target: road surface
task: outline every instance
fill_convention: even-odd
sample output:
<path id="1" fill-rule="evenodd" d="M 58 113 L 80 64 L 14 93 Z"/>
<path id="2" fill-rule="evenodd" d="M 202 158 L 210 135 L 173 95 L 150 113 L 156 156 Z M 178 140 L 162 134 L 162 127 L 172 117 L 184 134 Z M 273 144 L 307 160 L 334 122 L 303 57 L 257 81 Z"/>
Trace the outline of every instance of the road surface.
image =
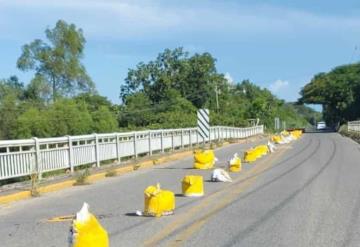
<path id="1" fill-rule="evenodd" d="M 205 182 L 205 196 L 201 198 L 188 198 L 177 195 L 175 215 L 159 218 L 133 216 L 136 209 L 143 210 L 143 190 L 149 185 L 160 182 L 163 188 L 169 189 L 178 194 L 181 193 L 181 178 L 187 174 L 203 174 L 206 181 L 210 176 L 210 171 L 192 170 L 192 158 L 188 158 L 165 165 L 104 180 L 92 185 L 72 188 L 44 195 L 39 198 L 19 202 L 0 208 L 0 226 L 1 246 L 48 247 L 53 246 L 66 247 L 70 222 L 48 223 L 47 218 L 75 213 L 85 201 L 89 203 L 92 211 L 99 216 L 101 222 L 110 235 L 111 246 L 294 246 L 360 246 L 360 146 L 352 141 L 335 133 L 316 133 L 304 135 L 301 139 L 290 144 L 281 146 L 276 153 L 267 156 L 251 164 L 244 164 L 241 174 L 232 174 L 234 182 L 230 184 Z M 236 152 L 242 152 L 252 144 L 234 144 L 216 151 L 220 166 Z"/>

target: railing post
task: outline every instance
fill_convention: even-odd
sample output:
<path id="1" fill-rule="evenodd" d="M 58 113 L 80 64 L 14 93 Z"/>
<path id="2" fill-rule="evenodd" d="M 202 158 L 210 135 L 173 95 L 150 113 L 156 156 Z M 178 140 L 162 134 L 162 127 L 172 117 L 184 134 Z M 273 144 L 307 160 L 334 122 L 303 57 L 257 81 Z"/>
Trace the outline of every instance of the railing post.
<path id="1" fill-rule="evenodd" d="M 192 131 L 193 130 L 189 129 L 189 147 L 192 148 Z"/>
<path id="2" fill-rule="evenodd" d="M 152 154 L 152 142 L 151 144 L 152 140 L 151 136 L 152 132 L 150 130 L 148 133 L 148 138 L 149 152 L 149 156 L 153 155 Z"/>
<path id="3" fill-rule="evenodd" d="M 69 163 L 70 171 L 72 174 L 74 171 L 74 158 L 73 149 L 72 140 L 71 136 L 67 136 L 68 138 L 68 142 L 69 154 L 68 152 L 69 156 L 68 155 L 69 159 Z"/>
<path id="4" fill-rule="evenodd" d="M 100 167 L 100 162 L 99 147 L 99 143 L 98 134 L 94 134 L 95 140 L 95 150 L 96 162 L 96 166 L 99 167 Z"/>
<path id="5" fill-rule="evenodd" d="M 137 151 L 137 135 L 135 131 L 134 134 L 133 139 L 134 139 L 133 143 L 134 151 L 134 156 L 136 160 L 138 156 Z"/>
<path id="6" fill-rule="evenodd" d="M 36 172 L 39 180 L 42 179 L 41 166 L 41 161 L 40 146 L 38 138 L 34 137 L 33 139 L 35 143 L 35 153 L 36 151 L 35 158 L 36 156 L 35 162 L 35 166 L 32 172 Z"/>
<path id="7" fill-rule="evenodd" d="M 181 129 L 181 147 L 183 150 L 184 146 L 184 131 L 185 130 Z"/>
<path id="8" fill-rule="evenodd" d="M 196 144 L 198 147 L 199 143 L 199 134 L 197 130 L 196 132 Z"/>
<path id="9" fill-rule="evenodd" d="M 120 144 L 119 137 L 120 137 L 118 133 L 115 134 L 116 138 L 116 148 L 117 160 L 119 164 L 121 161 L 120 148 Z"/>
<path id="10" fill-rule="evenodd" d="M 171 149 L 174 150 L 174 132 L 175 131 L 171 130 Z"/>
<path id="11" fill-rule="evenodd" d="M 161 130 L 161 152 L 164 153 L 164 132 L 165 131 Z"/>
<path id="12" fill-rule="evenodd" d="M 220 143 L 221 138 L 220 133 L 220 127 L 217 127 L 218 133 L 218 140 Z"/>

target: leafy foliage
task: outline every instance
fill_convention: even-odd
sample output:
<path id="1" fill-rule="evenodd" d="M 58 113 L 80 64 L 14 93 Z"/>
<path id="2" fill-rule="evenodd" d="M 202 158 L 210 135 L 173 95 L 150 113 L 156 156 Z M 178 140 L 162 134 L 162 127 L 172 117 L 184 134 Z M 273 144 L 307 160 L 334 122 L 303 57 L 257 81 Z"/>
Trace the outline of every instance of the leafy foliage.
<path id="1" fill-rule="evenodd" d="M 287 127 L 304 127 L 309 124 L 304 117 L 295 108 L 276 98 L 269 90 L 260 88 L 247 80 L 240 83 L 231 84 L 225 79 L 224 75 L 216 71 L 215 60 L 209 53 L 197 54 L 191 56 L 180 48 L 172 50 L 167 49 L 154 60 L 146 64 L 141 63 L 134 69 L 130 69 L 125 84 L 121 88 L 120 96 L 124 103 L 120 111 L 119 123 L 121 127 L 130 128 L 138 127 L 143 128 L 163 128 L 188 127 L 196 125 L 196 109 L 204 107 L 210 109 L 212 125 L 245 126 L 249 125 L 248 119 L 259 119 L 271 130 L 274 126 L 274 117 L 278 117 L 287 122 Z M 218 102 L 216 102 L 216 93 L 218 93 Z"/>
<path id="2" fill-rule="evenodd" d="M 83 53 L 85 41 L 82 30 L 76 28 L 75 24 L 67 24 L 65 21 L 59 20 L 53 29 L 46 29 L 45 34 L 50 43 L 48 44 L 41 40 L 37 39 L 30 43 L 23 46 L 22 53 L 17 62 L 17 67 L 21 70 L 26 71 L 31 70 L 35 70 L 35 80 L 48 83 L 52 89 L 52 96 L 54 100 L 59 96 L 72 94 L 77 91 L 88 91 L 93 89 L 94 85 L 91 79 L 88 75 L 84 66 L 80 63 L 80 59 L 83 57 Z"/>
<path id="3" fill-rule="evenodd" d="M 320 73 L 314 76 L 314 78 L 302 89 L 301 93 L 302 97 L 298 100 L 302 103 L 319 104 L 323 104 L 323 110 L 324 118 L 328 124 L 333 124 L 346 122 L 348 120 L 353 120 L 359 118 L 360 114 L 360 63 L 338 66 L 327 73 Z"/>
<path id="4" fill-rule="evenodd" d="M 35 74 L 32 80 L 25 85 L 14 76 L 0 81 L 0 139 L 28 138 L 33 137 L 49 137 L 120 131 L 124 130 L 192 127 L 196 125 L 196 111 L 200 108 L 210 108 L 211 125 L 249 126 L 249 119 L 257 119 L 269 129 L 274 128 L 274 117 L 278 117 L 287 122 L 287 127 L 305 127 L 313 114 L 309 109 L 286 103 L 276 98 L 269 90 L 261 88 L 247 80 L 237 83 L 230 83 L 223 74 L 217 72 L 215 59 L 210 53 L 195 54 L 191 55 L 181 48 L 166 49 L 153 60 L 147 63 L 140 63 L 133 69 L 129 69 L 125 82 L 121 87 L 120 97 L 122 101 L 122 105 L 115 105 L 106 98 L 96 93 L 94 85 L 81 62 L 84 52 L 85 39 L 81 29 L 77 29 L 75 25 L 59 20 L 53 29 L 47 29 L 45 33 L 48 43 L 38 39 L 23 46 L 22 53 L 17 62 L 18 68 L 23 71 L 34 70 Z"/>

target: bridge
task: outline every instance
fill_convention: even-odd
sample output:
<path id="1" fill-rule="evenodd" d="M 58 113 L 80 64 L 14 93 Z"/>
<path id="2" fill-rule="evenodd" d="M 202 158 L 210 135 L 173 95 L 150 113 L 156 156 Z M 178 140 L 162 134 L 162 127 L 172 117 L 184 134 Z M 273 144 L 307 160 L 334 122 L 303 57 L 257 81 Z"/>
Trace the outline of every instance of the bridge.
<path id="1" fill-rule="evenodd" d="M 1 206 L 0 215 L 0 234 L 2 238 L 2 246 L 67 246 L 70 222 L 65 216 L 75 214 L 85 200 L 90 205 L 90 209 L 97 217 L 109 234 L 110 246 L 359 246 L 360 242 L 359 228 L 360 202 L 360 149 L 357 143 L 336 133 L 305 133 L 301 138 L 288 144 L 278 145 L 276 151 L 261 158 L 250 164 L 244 163 L 241 173 L 231 173 L 233 183 L 216 183 L 210 181 L 211 170 L 193 170 L 193 157 L 189 156 L 157 166 L 102 180 L 87 186 L 73 187 L 28 200 L 24 200 Z M 143 209 L 144 199 L 143 193 L 146 186 L 158 183 L 175 193 L 176 207 L 174 215 L 157 218 L 136 216 L 135 211 Z M 267 143 L 268 138 L 262 135 L 250 139 L 242 138 L 236 142 L 216 149 L 217 167 L 225 167 L 229 159 L 237 152 L 243 157 L 244 152 L 255 145 Z M 199 198 L 183 197 L 181 193 L 181 181 L 184 176 L 190 174 L 203 176 L 205 195 Z M 354 122 L 349 128 L 357 129 Z"/>

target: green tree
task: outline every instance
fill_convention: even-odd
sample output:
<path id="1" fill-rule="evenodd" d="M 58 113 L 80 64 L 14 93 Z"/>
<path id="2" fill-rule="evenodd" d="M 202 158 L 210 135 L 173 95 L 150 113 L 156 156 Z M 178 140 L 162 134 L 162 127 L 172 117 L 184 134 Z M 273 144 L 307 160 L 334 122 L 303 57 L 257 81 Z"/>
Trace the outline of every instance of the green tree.
<path id="1" fill-rule="evenodd" d="M 17 66 L 21 71 L 35 70 L 36 76 L 41 77 L 41 80 L 46 82 L 51 86 L 53 101 L 58 97 L 62 95 L 74 95 L 76 92 L 89 91 L 93 90 L 94 85 L 91 79 L 88 75 L 84 66 L 80 61 L 83 56 L 85 41 L 82 30 L 76 28 L 75 24 L 67 24 L 64 20 L 59 20 L 53 29 L 46 29 L 45 33 L 49 43 L 47 43 L 39 39 L 35 40 L 29 44 L 24 45 L 22 49 L 22 53 L 17 62 Z"/>
<path id="2" fill-rule="evenodd" d="M 26 99 L 38 105 L 42 105 L 45 103 L 49 103 L 51 98 L 51 88 L 44 77 L 40 75 L 36 75 L 27 86 L 24 93 Z"/>
<path id="3" fill-rule="evenodd" d="M 327 73 L 320 73 L 314 76 L 310 82 L 302 89 L 301 94 L 300 103 L 319 104 L 323 104 L 323 115 L 328 124 L 333 124 L 342 123 L 351 120 L 358 119 L 360 116 L 360 63 L 338 66 Z"/>
<path id="4" fill-rule="evenodd" d="M 115 114 L 111 112 L 109 108 L 105 106 L 99 106 L 101 107 L 97 110 L 91 113 L 92 118 L 93 122 L 93 126 L 92 129 L 97 133 L 109 133 L 117 130 L 118 128 L 118 123 Z"/>
<path id="5" fill-rule="evenodd" d="M 15 130 L 17 123 L 17 118 L 20 113 L 20 111 L 18 105 L 19 103 L 17 98 L 15 94 L 9 94 L 5 96 L 0 100 L 0 139 L 11 139 L 15 138 L 14 128 Z"/>
<path id="6" fill-rule="evenodd" d="M 53 133 L 51 131 L 50 122 L 46 115 L 37 108 L 33 107 L 31 107 L 21 114 L 17 119 L 17 120 L 14 137 L 18 138 L 22 138 L 41 137 L 51 137 Z"/>
<path id="7" fill-rule="evenodd" d="M 24 84 L 18 80 L 19 79 L 15 76 L 12 76 L 8 79 L 6 79 L 0 80 L 0 100 L 1 100 L 7 96 L 9 95 L 13 95 L 15 97 L 19 99 L 23 99 L 24 97 Z"/>
<path id="8" fill-rule="evenodd" d="M 47 119 L 50 127 L 50 132 L 52 136 L 76 135 L 87 134 L 91 133 L 93 124 L 92 118 L 90 113 L 88 112 L 86 104 L 77 104 L 76 101 L 69 99 L 61 99 L 52 104 L 45 113 Z"/>
<path id="9" fill-rule="evenodd" d="M 24 98 L 24 87 L 23 83 L 19 82 L 18 78 L 16 76 L 12 76 L 8 79 L 0 80 L 0 139 L 11 139 L 15 137 L 16 120 L 21 112 L 21 102 Z"/>
<path id="10" fill-rule="evenodd" d="M 147 64 L 142 63 L 138 64 L 136 69 L 130 69 L 124 85 L 121 88 L 121 92 L 120 96 L 125 104 L 128 96 L 138 92 L 143 92 L 153 104 L 159 103 L 167 98 L 167 94 L 169 90 L 177 90 L 181 96 L 193 103 L 195 107 L 200 108 L 206 105 L 214 93 L 215 85 L 219 88 L 223 87 L 226 83 L 224 76 L 216 72 L 215 59 L 209 53 L 197 54 L 191 56 L 181 48 L 177 48 L 172 50 L 167 49 L 163 52 L 159 54 L 155 61 L 151 61 Z"/>

